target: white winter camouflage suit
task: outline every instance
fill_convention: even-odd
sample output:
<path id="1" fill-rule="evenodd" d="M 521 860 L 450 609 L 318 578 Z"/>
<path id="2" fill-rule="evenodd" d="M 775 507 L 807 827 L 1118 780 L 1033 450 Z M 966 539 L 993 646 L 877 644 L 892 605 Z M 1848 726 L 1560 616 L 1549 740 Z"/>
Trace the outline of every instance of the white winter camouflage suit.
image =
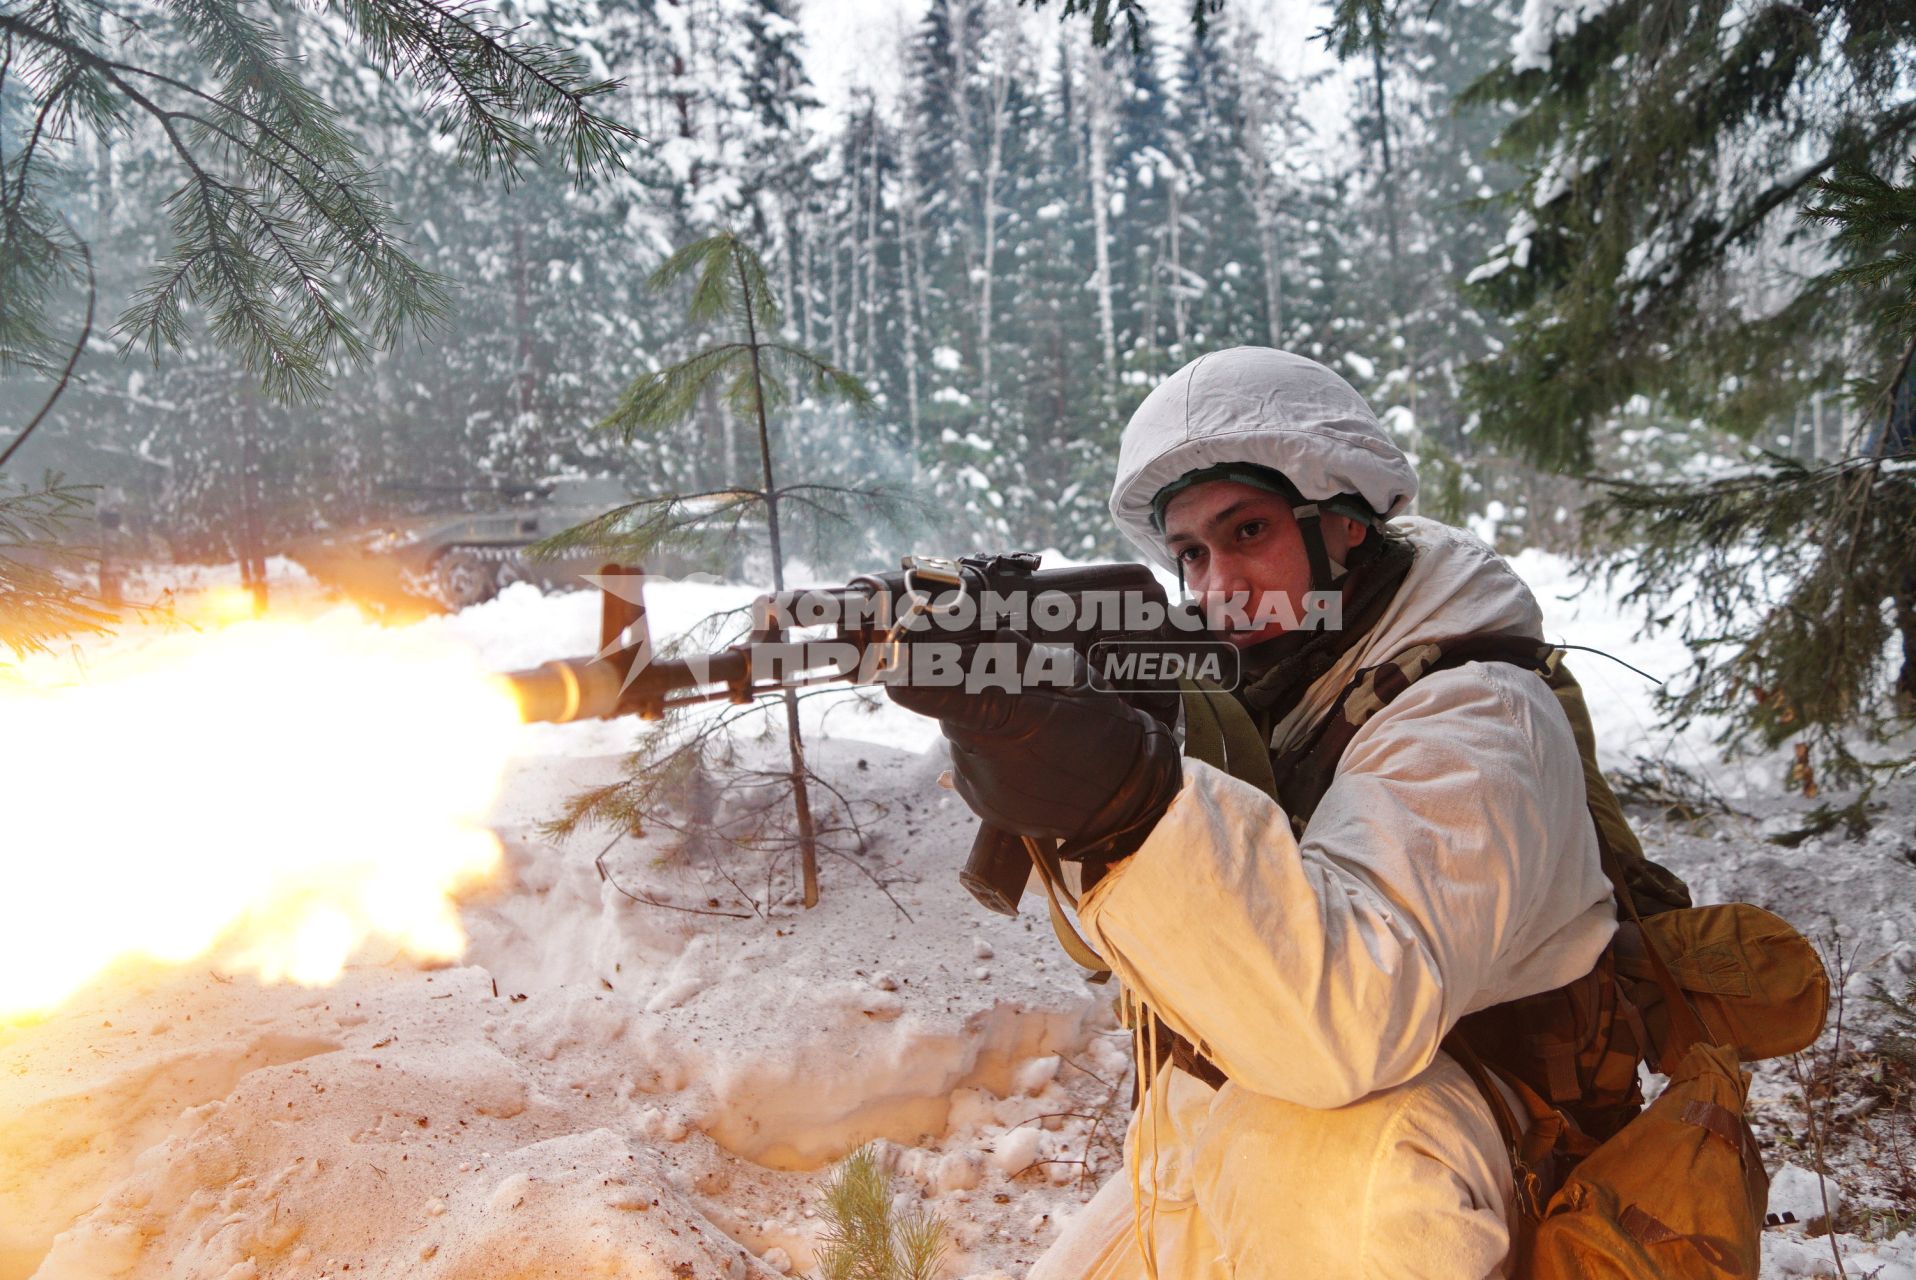
<path id="1" fill-rule="evenodd" d="M 1138 1166 L 1112 1177 L 1030 1274 L 1032 1280 L 1142 1277 L 1141 1239 L 1162 1279 L 1470 1280 L 1504 1276 L 1512 1212 L 1509 1162 L 1486 1103 L 1439 1043 L 1463 1014 L 1565 984 L 1589 971 L 1616 927 L 1585 802 L 1579 752 L 1553 694 L 1532 671 L 1477 662 L 1424 676 L 1357 732 L 1300 843 L 1276 802 L 1215 768 L 1187 759 L 1184 787 L 1141 849 L 1100 881 L 1079 905 L 1084 930 L 1133 998 L 1208 1054 L 1230 1079 L 1219 1091 L 1168 1065 L 1156 1078 L 1126 1143 Z M 1262 462 L 1289 474 L 1308 498 L 1360 491 L 1378 511 L 1402 508 L 1415 479 L 1356 392 L 1320 364 L 1266 349 L 1243 348 L 1203 358 L 1154 392 L 1127 429 L 1113 514 L 1156 561 L 1167 562 L 1148 521 L 1150 496 L 1171 478 L 1222 461 Z M 1415 544 L 1415 562 L 1380 621 L 1313 687 L 1272 737 L 1280 750 L 1322 719 L 1353 673 L 1426 641 L 1489 631 L 1541 636 L 1540 608 L 1510 567 L 1475 537 L 1435 522 L 1407 517 L 1393 524 Z"/>

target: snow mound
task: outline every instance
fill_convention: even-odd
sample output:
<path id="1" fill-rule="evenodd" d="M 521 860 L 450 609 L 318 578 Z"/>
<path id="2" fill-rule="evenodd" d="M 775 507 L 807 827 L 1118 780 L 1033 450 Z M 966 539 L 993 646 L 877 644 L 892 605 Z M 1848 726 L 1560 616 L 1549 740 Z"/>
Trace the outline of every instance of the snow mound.
<path id="1" fill-rule="evenodd" d="M 817 743 L 813 762 L 869 815 L 865 847 L 826 861 L 824 900 L 809 912 L 781 899 L 748 905 L 713 867 L 665 860 L 664 832 L 613 842 L 599 871 L 601 840 L 555 846 L 538 829 L 567 793 L 611 774 L 615 760 L 559 754 L 520 761 L 493 818 L 509 856 L 507 880 L 463 905 L 470 946 L 464 967 L 421 970 L 368 956 L 332 988 L 307 990 L 194 969 L 104 979 L 40 1025 L 0 1030 L 0 1278 L 305 1276 L 317 1273 L 466 1277 L 564 1274 L 744 1278 L 810 1266 L 819 1239 L 819 1170 L 861 1143 L 878 1141 L 907 1196 L 938 1199 L 961 1256 L 1028 1265 L 1053 1227 L 1029 1197 L 1076 1203 L 1076 1183 L 1115 1169 L 1116 1114 L 1099 1131 L 1079 1116 L 1113 1102 L 1126 1060 L 1105 1006 L 1030 908 L 1018 921 L 986 915 L 954 876 L 974 820 L 935 780 L 945 760 L 841 738 Z M 733 878 L 754 883 L 760 868 L 735 864 Z"/>

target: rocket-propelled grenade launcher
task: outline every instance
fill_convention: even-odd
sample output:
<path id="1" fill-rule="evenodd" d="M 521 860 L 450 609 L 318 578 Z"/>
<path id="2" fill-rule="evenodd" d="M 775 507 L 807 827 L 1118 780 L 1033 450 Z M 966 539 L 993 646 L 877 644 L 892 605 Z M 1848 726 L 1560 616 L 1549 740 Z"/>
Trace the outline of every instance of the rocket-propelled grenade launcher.
<path id="1" fill-rule="evenodd" d="M 1200 675 L 1227 685 L 1236 681 L 1236 650 L 1206 631 L 1200 614 L 1186 605 L 1172 605 L 1152 572 L 1142 564 L 1100 564 L 1045 570 L 1034 553 L 946 558 L 910 555 L 897 572 L 863 575 L 841 586 L 789 590 L 761 596 L 752 604 L 750 633 L 744 642 L 713 652 L 666 659 L 654 656 L 638 568 L 606 565 L 600 576 L 603 598 L 600 653 L 507 673 L 527 721 L 559 722 L 630 715 L 655 720 L 673 708 L 718 701 L 738 703 L 820 683 L 908 683 L 925 675 L 913 658 L 913 644 L 962 641 L 1005 630 L 1017 630 L 1039 647 L 1075 649 L 1103 681 L 1142 704 L 1154 698 L 1161 714 L 1180 676 Z M 981 904 L 1013 916 L 1033 868 L 1025 843 L 986 826 L 980 830 L 961 878 Z"/>

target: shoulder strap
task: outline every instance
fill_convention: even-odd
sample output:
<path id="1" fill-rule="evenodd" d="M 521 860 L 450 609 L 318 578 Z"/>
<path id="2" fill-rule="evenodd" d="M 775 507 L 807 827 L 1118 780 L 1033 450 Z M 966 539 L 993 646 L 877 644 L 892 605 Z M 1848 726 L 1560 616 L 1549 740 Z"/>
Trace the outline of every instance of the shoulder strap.
<path id="1" fill-rule="evenodd" d="M 1598 762 L 1593 725 L 1582 689 L 1563 662 L 1561 652 L 1554 654 L 1545 678 L 1568 719 L 1582 758 L 1588 804 L 1597 832 L 1607 874 L 1615 881 L 1620 878 L 1627 887 L 1630 905 L 1641 913 L 1650 914 L 1694 905 L 1688 889 L 1679 878 L 1646 856 Z"/>
<path id="2" fill-rule="evenodd" d="M 1275 758 L 1273 775 L 1282 780 L 1280 798 L 1295 825 L 1306 824 L 1328 790 L 1344 752 L 1363 725 L 1424 675 L 1476 661 L 1500 661 L 1546 673 L 1554 650 L 1547 642 L 1528 637 L 1498 633 L 1484 633 L 1422 643 L 1382 663 L 1359 671 L 1347 685 L 1319 726 L 1305 739 Z"/>
<path id="3" fill-rule="evenodd" d="M 1719 1040 L 1708 1028 L 1683 987 L 1671 971 L 1654 934 L 1642 928 L 1642 921 L 1629 886 L 1614 861 L 1606 856 L 1603 868 L 1612 885 L 1613 894 L 1621 910 L 1638 930 L 1657 984 L 1661 990 L 1668 1011 L 1670 1042 L 1662 1047 L 1658 1062 L 1665 1065 L 1677 1063 L 1697 1043 L 1716 1044 Z"/>
<path id="4" fill-rule="evenodd" d="M 1023 841 L 1045 893 L 1054 934 L 1066 953 L 1087 972 L 1087 981 L 1097 984 L 1107 981 L 1111 975 L 1110 967 L 1073 927 L 1060 901 L 1068 902 L 1074 911 L 1078 909 L 1078 901 L 1066 888 L 1055 841 L 1025 836 Z"/>
<path id="5" fill-rule="evenodd" d="M 1574 1162 L 1595 1146 L 1563 1112 L 1545 1101 L 1516 1076 L 1485 1063 L 1463 1035 L 1454 1030 L 1441 1045 L 1471 1079 L 1488 1106 L 1511 1159 L 1518 1208 L 1521 1215 L 1520 1230 L 1532 1229 L 1542 1218 L 1566 1171 L 1557 1157 L 1560 1152 Z M 1508 1088 L 1525 1111 L 1520 1120 L 1497 1083 Z"/>
<path id="6" fill-rule="evenodd" d="M 1251 716 L 1232 694 L 1208 680 L 1184 679 L 1180 681 L 1185 715 L 1184 755 L 1222 769 L 1275 799 L 1279 794 L 1270 754 Z"/>
<path id="7" fill-rule="evenodd" d="M 1293 824 L 1301 830 L 1326 792 L 1344 751 L 1364 723 L 1423 675 L 1474 661 L 1504 661 L 1546 673 L 1553 650 L 1546 642 L 1527 637 L 1490 633 L 1419 644 L 1384 663 L 1357 672 L 1315 732 L 1275 760 L 1246 708 L 1233 695 L 1210 681 L 1187 679 L 1179 682 L 1185 710 L 1185 755 L 1215 766 L 1282 802 Z"/>

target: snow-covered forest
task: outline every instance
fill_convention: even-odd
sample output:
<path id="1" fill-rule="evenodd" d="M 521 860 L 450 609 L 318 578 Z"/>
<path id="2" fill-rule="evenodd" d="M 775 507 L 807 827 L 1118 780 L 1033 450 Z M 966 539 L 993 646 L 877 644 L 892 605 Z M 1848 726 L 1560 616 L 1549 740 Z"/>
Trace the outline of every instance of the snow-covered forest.
<path id="1" fill-rule="evenodd" d="M 1125 422 L 1174 369 L 1229 346 L 1277 347 L 1321 361 L 1360 392 L 1422 486 L 1411 515 L 1443 522 L 1534 605 L 1589 697 L 1594 755 L 1647 849 L 1705 904 L 1750 902 L 1784 917 L 1816 946 L 1834 997 L 1824 1033 L 1802 1052 L 1756 1061 L 1746 1110 L 1770 1175 L 1758 1278 L 1916 1276 L 1916 10 L 1875 0 L 1326 0 L 867 0 L 327 0 L 0 0 L 0 1280 L 406 1276 L 1022 1280 L 1112 1178 L 1123 1180 L 1138 1046 L 1109 987 L 1088 982 L 1033 887 L 1016 917 L 987 913 L 957 880 L 977 827 L 940 727 L 870 688 L 712 689 L 711 705 L 568 722 L 586 669 L 738 641 L 762 592 L 896 569 L 901 554 L 1041 550 L 1052 567 L 1137 559 L 1107 509 Z M 648 565 L 642 647 L 633 618 L 575 580 L 583 553 Z M 527 681 L 562 658 L 568 713 L 532 715 Z M 403 607 L 339 574 L 350 558 L 404 584 Z M 1177 1169 L 1151 1156 L 1150 1194 L 1177 1208 Z M 890 1231 L 924 1256 L 859 1265 Z"/>
<path id="2" fill-rule="evenodd" d="M 454 282 L 451 320 L 295 407 L 263 397 L 232 346 L 197 332 L 156 368 L 99 343 L 25 463 L 95 477 L 80 449 L 124 457 L 105 478 L 134 490 L 130 519 L 198 559 L 234 554 L 250 508 L 268 554 L 292 537 L 568 474 L 621 476 L 633 491 L 722 489 L 751 478 L 750 444 L 714 402 L 689 432 L 627 446 L 593 429 L 627 381 L 693 346 L 678 301 L 646 290 L 645 276 L 692 234 L 727 225 L 751 240 L 774 270 L 790 338 L 860 377 L 877 398 L 869 414 L 809 413 L 780 444 L 798 473 L 906 488 L 932 512 L 951 550 L 980 545 L 1054 546 L 1084 555 L 1118 550 L 1100 512 L 1118 428 L 1154 379 L 1200 351 L 1244 342 L 1285 346 L 1330 362 L 1376 400 L 1434 476 L 1433 495 L 1453 513 L 1485 507 L 1558 525 L 1555 488 L 1490 461 L 1458 399 L 1460 369 L 1498 346 L 1502 323 L 1458 291 L 1504 242 L 1514 171 L 1487 156 L 1503 112 L 1453 109 L 1455 95 L 1506 56 L 1520 16 L 1513 5 L 1471 0 L 1410 24 L 1385 54 L 1300 82 L 1279 72 L 1255 9 L 1218 14 L 1204 39 L 1174 20 L 1094 52 L 1086 26 L 996 0 L 939 0 L 906 29 L 902 87 L 887 99 L 841 86 L 842 111 L 819 110 L 790 6 L 753 0 L 554 0 L 503 11 L 626 85 L 604 107 L 645 139 L 618 169 L 575 185 L 549 168 L 528 170 L 512 193 L 451 163 L 449 138 L 404 81 L 373 74 L 337 29 L 303 18 L 285 32 L 312 83 L 387 171 L 390 201 L 422 264 Z M 163 133 L 144 126 L 81 152 L 63 206 L 98 258 L 103 320 L 125 305 L 169 230 L 163 195 L 177 181 Z M 1823 449 L 1839 437 L 1832 405 Z"/>

